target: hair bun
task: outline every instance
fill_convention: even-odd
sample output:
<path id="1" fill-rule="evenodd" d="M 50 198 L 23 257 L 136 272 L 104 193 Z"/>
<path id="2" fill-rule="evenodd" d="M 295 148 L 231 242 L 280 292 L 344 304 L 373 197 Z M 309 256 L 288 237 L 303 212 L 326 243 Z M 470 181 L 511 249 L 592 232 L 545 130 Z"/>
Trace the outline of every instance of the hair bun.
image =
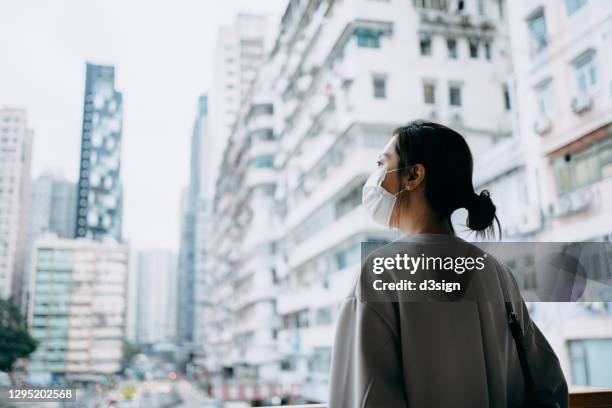
<path id="1" fill-rule="evenodd" d="M 482 231 L 492 226 L 495 218 L 496 208 L 492 201 L 488 190 L 484 190 L 479 194 L 474 193 L 468 202 L 465 208 L 468 210 L 468 216 L 466 222 L 467 226 L 472 230 L 478 231 Z"/>

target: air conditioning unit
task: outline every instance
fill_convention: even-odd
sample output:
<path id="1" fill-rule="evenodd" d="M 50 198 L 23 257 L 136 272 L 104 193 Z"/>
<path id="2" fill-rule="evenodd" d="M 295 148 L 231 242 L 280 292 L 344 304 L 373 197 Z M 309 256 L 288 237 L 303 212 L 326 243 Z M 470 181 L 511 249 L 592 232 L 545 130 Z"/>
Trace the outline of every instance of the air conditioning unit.
<path id="1" fill-rule="evenodd" d="M 588 210 L 590 208 L 592 201 L 592 196 L 589 191 L 581 191 L 579 192 L 569 193 L 559 196 L 557 201 L 552 204 L 552 215 L 559 218 L 568 216 Z"/>
<path id="2" fill-rule="evenodd" d="M 590 95 L 585 93 L 580 94 L 573 97 L 571 103 L 571 107 L 574 113 L 579 114 L 589 110 L 592 106 L 592 99 Z"/>
<path id="3" fill-rule="evenodd" d="M 542 136 L 548 133 L 552 128 L 552 124 L 550 120 L 547 116 L 541 115 L 539 115 L 534 124 L 534 129 L 536 133 L 537 134 L 541 136 Z"/>

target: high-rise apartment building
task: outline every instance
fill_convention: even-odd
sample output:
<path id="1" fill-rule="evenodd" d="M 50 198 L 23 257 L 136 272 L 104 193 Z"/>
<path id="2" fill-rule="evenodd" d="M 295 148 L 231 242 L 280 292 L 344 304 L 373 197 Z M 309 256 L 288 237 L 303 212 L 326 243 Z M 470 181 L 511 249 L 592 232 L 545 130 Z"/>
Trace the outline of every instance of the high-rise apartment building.
<path id="1" fill-rule="evenodd" d="M 75 233 L 75 237 L 85 237 L 101 240 L 108 236 L 121 242 L 122 236 L 122 186 L 120 178 L 120 167 L 122 132 L 122 117 L 123 113 L 122 94 L 115 89 L 115 70 L 113 66 L 94 65 L 87 63 L 86 68 L 86 77 L 80 159 Z"/>
<path id="2" fill-rule="evenodd" d="M 175 341 L 177 309 L 175 304 L 177 297 L 175 293 L 177 280 L 176 270 L 177 266 L 176 256 L 169 250 L 152 249 L 137 253 L 137 298 L 136 327 L 136 341 L 141 344 L 150 344 Z"/>
<path id="3" fill-rule="evenodd" d="M 36 241 L 34 248 L 34 262 L 30 290 L 29 324 L 32 336 L 39 341 L 39 346 L 30 359 L 29 372 L 36 376 L 57 376 L 78 380 L 80 376 L 105 375 L 120 372 L 121 366 L 123 340 L 125 335 L 126 296 L 128 261 L 128 250 L 126 246 L 115 242 L 100 242 L 89 239 L 62 239 L 52 234 L 45 234 Z"/>
<path id="4" fill-rule="evenodd" d="M 511 139 L 513 120 L 508 79 L 511 68 L 504 2 L 378 2 L 355 0 L 339 2 L 331 1 L 289 1 L 273 48 L 241 107 L 224 153 L 217 182 L 213 211 L 216 232 L 211 239 L 209 285 L 211 307 L 207 343 L 209 372 L 217 374 L 214 391 L 219 398 L 267 399 L 274 395 L 296 400 L 326 401 L 328 389 L 328 373 L 337 307 L 348 291 L 360 258 L 360 241 L 392 239 L 393 234 L 372 223 L 361 206 L 361 189 L 366 178 L 376 167 L 376 159 L 395 127 L 420 117 L 446 123 L 464 134 L 478 161 L 486 152 Z"/>
<path id="5" fill-rule="evenodd" d="M 521 237 L 528 240 L 573 242 L 578 241 L 612 241 L 612 49 L 612 3 L 605 0 L 507 1 L 514 63 L 514 78 L 518 116 L 516 133 L 522 160 L 513 162 L 516 169 L 526 175 L 525 182 L 519 190 L 499 185 L 492 193 L 505 191 L 509 198 L 507 207 L 518 217 L 523 218 Z M 538 303 L 531 305 L 533 317 L 555 350 L 571 387 L 582 386 L 612 387 L 608 367 L 612 364 L 612 321 L 610 317 L 611 303 Z M 612 272 L 603 269 L 609 274 L 599 278 L 612 284 Z"/>
<path id="6" fill-rule="evenodd" d="M 215 77 L 211 108 L 212 120 L 212 133 L 214 137 L 211 142 L 209 151 L 207 155 L 207 167 L 204 176 L 207 181 L 207 189 L 205 193 L 210 199 L 221 163 L 221 158 L 242 102 L 265 57 L 266 43 L 269 39 L 269 17 L 242 13 L 237 16 L 233 25 L 221 27 L 218 32 L 215 59 Z"/>
<path id="7" fill-rule="evenodd" d="M 22 109 L 15 109 L 5 108 L 0 110 L 0 297 L 6 298 L 13 295 L 18 305 L 21 301 L 22 283 L 25 264 L 27 237 L 27 230 L 30 202 L 30 172 L 32 148 L 33 131 L 28 128 L 26 111 Z"/>

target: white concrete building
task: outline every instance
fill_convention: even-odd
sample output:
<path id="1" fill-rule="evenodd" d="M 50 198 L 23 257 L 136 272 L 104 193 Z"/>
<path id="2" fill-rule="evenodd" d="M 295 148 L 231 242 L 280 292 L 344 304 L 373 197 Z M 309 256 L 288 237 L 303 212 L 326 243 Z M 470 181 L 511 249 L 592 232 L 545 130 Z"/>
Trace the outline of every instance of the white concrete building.
<path id="1" fill-rule="evenodd" d="M 262 67 L 256 82 L 247 95 L 226 148 L 220 170 L 222 175 L 217 180 L 212 219 L 214 223 L 209 239 L 208 250 L 209 266 L 205 275 L 205 286 L 209 290 L 202 305 L 204 328 L 204 360 L 207 371 L 213 373 L 214 391 L 216 396 L 226 399 L 256 399 L 270 397 L 277 387 L 280 358 L 277 348 L 278 323 L 276 309 L 277 284 L 276 265 L 277 242 L 281 233 L 281 224 L 275 215 L 278 209 L 275 195 L 278 177 L 274 162 L 279 146 L 275 121 L 277 97 L 272 90 L 275 65 L 267 64 Z"/>
<path id="2" fill-rule="evenodd" d="M 361 189 L 366 178 L 375 167 L 376 158 L 395 127 L 417 118 L 432 119 L 452 126 L 466 137 L 476 158 L 510 138 L 512 126 L 506 79 L 511 67 L 504 13 L 495 2 L 465 2 L 465 8 L 458 7 L 460 2 L 377 2 L 356 0 L 341 2 L 290 2 L 275 52 L 284 56 L 276 90 L 284 100 L 283 154 L 280 163 L 283 169 L 286 209 L 283 253 L 286 260 L 277 307 L 282 323 L 279 335 L 279 348 L 284 354 L 282 373 L 303 384 L 302 398 L 321 402 L 328 397 L 328 372 L 337 306 L 347 293 L 360 257 L 360 241 L 390 239 L 393 235 L 371 223 L 361 205 Z"/>
<path id="3" fill-rule="evenodd" d="M 376 158 L 396 127 L 418 118 L 430 118 L 453 126 L 466 136 L 476 156 L 510 140 L 512 125 L 507 79 L 511 66 L 504 8 L 493 1 L 478 3 L 448 2 L 376 2 L 363 0 L 331 1 L 290 1 L 282 19 L 279 35 L 251 95 L 241 110 L 226 151 L 216 186 L 214 252 L 210 286 L 213 318 L 218 320 L 208 331 L 211 336 L 205 346 L 218 361 L 209 361 L 211 370 L 223 373 L 222 397 L 255 399 L 273 395 L 311 401 L 324 401 L 327 397 L 329 361 L 337 306 L 347 292 L 359 260 L 361 240 L 387 240 L 394 236 L 371 222 L 360 205 L 362 184 L 375 166 Z M 261 99 L 274 102 L 269 143 L 259 138 L 266 117 L 251 114 L 263 110 Z M 256 190 L 248 186 L 266 182 L 270 186 Z M 262 250 L 253 254 L 251 242 L 258 242 Z"/>
<path id="4" fill-rule="evenodd" d="M 22 109 L 2 108 L 0 112 L 0 296 L 4 298 L 14 295 L 18 305 L 20 303 L 26 248 L 30 199 L 30 171 L 32 148 L 33 131 L 28 128 L 26 111 Z"/>
<path id="5" fill-rule="evenodd" d="M 136 332 L 136 341 L 141 344 L 150 344 L 167 342 L 172 343 L 176 338 L 176 319 L 177 308 L 175 303 L 177 299 L 176 293 L 177 287 L 177 258 L 171 251 L 159 249 L 152 249 L 137 252 L 137 293 Z"/>
<path id="6" fill-rule="evenodd" d="M 515 98 L 518 115 L 516 133 L 521 151 L 513 155 L 522 160 L 505 160 L 514 164 L 517 173 L 526 174 L 525 183 L 516 190 L 500 186 L 510 196 L 518 197 L 520 205 L 512 204 L 515 216 L 522 217 L 527 221 L 521 225 L 523 239 L 542 241 L 612 241 L 612 88 L 612 3 L 605 0 L 548 0 L 528 1 L 508 1 L 514 65 Z M 534 318 L 555 349 L 571 386 L 612 386 L 608 368 L 612 363 L 612 320 L 609 315 L 612 305 L 592 304 L 544 304 L 532 304 Z"/>
<path id="7" fill-rule="evenodd" d="M 31 294 L 28 321 L 32 336 L 40 342 L 37 349 L 30 359 L 29 372 L 35 375 L 56 375 L 75 379 L 82 375 L 103 375 L 115 373 L 121 370 L 122 344 L 125 336 L 128 253 L 127 246 L 110 241 L 100 242 L 87 239 L 63 239 L 51 234 L 45 234 L 36 241 L 34 249 L 35 258 L 30 290 Z"/>
<path id="8" fill-rule="evenodd" d="M 215 57 L 215 77 L 211 108 L 212 124 L 211 131 L 214 136 L 209 146 L 204 172 L 207 188 L 204 193 L 207 198 L 212 198 L 215 182 L 218 175 L 222 156 L 242 102 L 265 57 L 266 42 L 269 37 L 270 22 L 268 17 L 264 16 L 240 13 L 232 25 L 219 28 L 217 39 Z"/>

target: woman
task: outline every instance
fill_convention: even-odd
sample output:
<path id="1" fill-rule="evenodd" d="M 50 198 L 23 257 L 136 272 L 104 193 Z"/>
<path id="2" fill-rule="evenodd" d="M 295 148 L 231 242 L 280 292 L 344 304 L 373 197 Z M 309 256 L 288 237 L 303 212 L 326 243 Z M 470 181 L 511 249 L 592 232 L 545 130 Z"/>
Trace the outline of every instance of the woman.
<path id="1" fill-rule="evenodd" d="M 364 287 L 364 276 L 370 272 L 363 267 L 349 294 L 341 304 L 332 357 L 329 407 L 388 407 L 524 407 L 527 385 L 508 323 L 508 313 L 504 300 L 515 310 L 523 331 L 527 357 L 538 393 L 563 408 L 568 406 L 568 390 L 557 357 L 529 315 L 512 274 L 493 257 L 494 273 L 473 275 L 472 287 L 487 281 L 487 295 L 494 302 L 383 302 L 367 299 Z M 394 131 L 391 139 L 378 160 L 378 168 L 367 181 L 363 191 L 363 205 L 375 221 L 389 228 L 397 228 L 404 236 L 393 243 L 404 242 L 428 246 L 441 243 L 471 245 L 455 236 L 450 217 L 456 209 L 467 208 L 467 227 L 479 234 L 490 237 L 494 232 L 494 222 L 499 227 L 493 202 L 486 191 L 476 195 L 472 181 L 473 162 L 469 147 L 461 135 L 447 127 L 431 122 L 415 121 Z M 376 252 L 383 252 L 388 245 Z"/>

